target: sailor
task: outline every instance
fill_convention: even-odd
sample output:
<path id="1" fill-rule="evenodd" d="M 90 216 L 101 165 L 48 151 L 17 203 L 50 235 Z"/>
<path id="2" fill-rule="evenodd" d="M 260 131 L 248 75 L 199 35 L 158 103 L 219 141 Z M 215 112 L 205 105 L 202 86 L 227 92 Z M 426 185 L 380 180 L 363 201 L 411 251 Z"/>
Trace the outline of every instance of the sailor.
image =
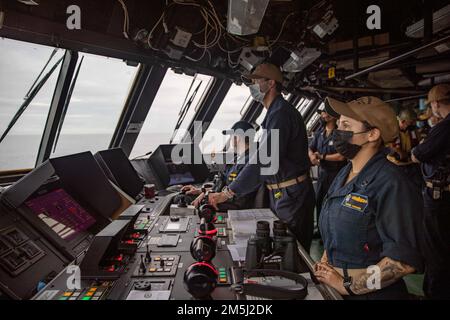
<path id="1" fill-rule="evenodd" d="M 411 150 L 420 143 L 420 132 L 416 126 L 417 114 L 412 110 L 407 108 L 400 111 L 399 115 L 397 116 L 399 128 L 399 135 L 397 139 L 389 145 L 390 151 L 387 157 L 387 159 L 399 167 L 415 184 L 419 191 L 422 187 L 423 182 L 418 164 L 413 162 L 411 158 Z"/>
<path id="2" fill-rule="evenodd" d="M 236 180 L 241 171 L 249 161 L 250 144 L 254 143 L 255 132 L 254 128 L 249 122 L 243 121 L 238 121 L 233 125 L 231 129 L 222 131 L 223 135 L 230 135 L 232 150 L 235 156 L 232 163 L 226 165 L 225 170 L 216 177 L 215 182 L 210 191 L 213 192 L 220 192 L 226 186 L 227 186 Z M 218 207 L 219 211 L 247 209 L 252 207 L 255 201 L 255 197 L 259 186 L 257 186 L 255 191 L 240 197 L 232 197 Z M 205 196 L 205 193 L 201 191 L 201 189 L 191 185 L 183 187 L 181 190 L 186 192 L 187 195 L 198 195 L 192 203 L 194 206 L 198 207 Z"/>
<path id="3" fill-rule="evenodd" d="M 428 102 L 431 106 L 434 117 L 443 119 L 432 127 L 424 141 L 412 150 L 413 160 L 420 163 L 425 184 L 422 191 L 424 203 L 424 219 L 426 246 L 426 266 L 424 282 L 424 293 L 428 298 L 437 299 L 450 299 L 450 278 L 448 274 L 450 267 L 450 144 L 450 84 L 441 84 L 433 87 L 428 94 Z"/>
<path id="4" fill-rule="evenodd" d="M 341 115 L 338 130 L 334 130 L 333 139 L 336 150 L 351 161 L 339 173 L 331 186 L 325 199 L 320 216 L 320 229 L 324 245 L 324 253 L 321 260 L 316 266 L 315 275 L 319 281 L 333 287 L 347 299 L 408 299 L 407 287 L 402 278 L 408 274 L 423 271 L 422 241 L 420 237 L 422 233 L 422 202 L 420 193 L 398 167 L 387 160 L 383 150 L 384 144 L 392 141 L 398 136 L 398 127 L 395 113 L 389 105 L 375 97 L 363 97 L 347 103 L 327 98 L 332 109 Z"/>
<path id="5" fill-rule="evenodd" d="M 347 162 L 343 156 L 336 152 L 333 144 L 332 135 L 337 126 L 337 119 L 340 115 L 334 113 L 331 108 L 330 114 L 324 110 L 317 110 L 320 114 L 320 120 L 322 124 L 319 130 L 316 131 L 312 140 L 309 146 L 309 155 L 311 163 L 318 166 L 318 182 L 316 192 L 316 207 L 317 221 L 319 221 L 319 216 L 323 200 L 332 182 L 340 170 Z"/>
<path id="6" fill-rule="evenodd" d="M 281 94 L 283 77 L 279 68 L 273 64 L 263 63 L 258 66 L 251 75 L 244 76 L 251 80 L 250 91 L 253 98 L 263 104 L 267 111 L 261 126 L 263 130 L 258 151 L 251 155 L 250 163 L 245 166 L 235 181 L 230 184 L 228 189 L 220 193 L 210 194 L 209 200 L 211 204 L 216 206 L 234 196 L 241 196 L 253 191 L 261 183 L 265 184 L 270 194 L 270 207 L 277 216 L 287 224 L 290 230 L 296 237 L 305 250 L 309 251 L 313 232 L 313 215 L 315 200 L 315 195 L 309 175 L 310 163 L 308 156 L 308 147 L 306 130 L 304 122 L 300 112 L 284 99 Z M 275 160 L 266 165 L 261 159 L 262 150 L 266 150 L 270 159 L 278 159 L 278 166 L 274 165 Z"/>

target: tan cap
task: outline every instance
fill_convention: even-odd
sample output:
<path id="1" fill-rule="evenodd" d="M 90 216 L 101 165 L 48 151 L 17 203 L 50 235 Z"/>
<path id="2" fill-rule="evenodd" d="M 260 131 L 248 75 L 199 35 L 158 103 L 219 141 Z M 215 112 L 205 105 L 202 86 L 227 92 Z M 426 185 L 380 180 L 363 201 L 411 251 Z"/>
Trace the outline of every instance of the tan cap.
<path id="1" fill-rule="evenodd" d="M 418 116 L 418 120 L 425 121 L 423 120 L 428 120 L 431 116 L 432 115 L 432 111 L 431 108 L 428 107 L 427 109 L 421 112 Z"/>
<path id="2" fill-rule="evenodd" d="M 426 102 L 426 104 L 428 104 L 435 101 L 438 101 L 446 99 L 450 99 L 450 84 L 438 84 L 440 85 L 436 85 L 429 91 L 428 96 L 428 98 Z"/>
<path id="3" fill-rule="evenodd" d="M 377 128 L 380 130 L 383 141 L 387 143 L 395 140 L 399 133 L 398 121 L 394 110 L 386 103 L 377 97 L 370 96 L 357 99 L 347 103 L 336 100 L 332 98 L 327 98 L 329 104 L 334 111 L 341 115 L 343 115 L 359 121 L 365 121 L 372 126 Z"/>
<path id="4" fill-rule="evenodd" d="M 267 63 L 263 63 L 263 64 L 258 65 L 255 69 L 251 74 L 241 76 L 244 78 L 251 79 L 268 79 L 278 81 L 276 82 L 282 83 L 283 81 L 283 76 L 280 70 L 280 68 L 272 64 Z"/>

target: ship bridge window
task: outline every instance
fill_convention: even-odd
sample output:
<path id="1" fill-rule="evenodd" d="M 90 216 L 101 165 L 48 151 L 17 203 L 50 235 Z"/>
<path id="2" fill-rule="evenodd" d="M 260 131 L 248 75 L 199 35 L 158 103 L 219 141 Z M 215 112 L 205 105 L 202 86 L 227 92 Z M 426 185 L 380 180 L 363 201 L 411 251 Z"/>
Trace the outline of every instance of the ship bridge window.
<path id="1" fill-rule="evenodd" d="M 297 110 L 298 109 L 302 116 L 304 116 L 311 105 L 313 101 L 312 99 L 308 99 L 303 97 L 303 98 L 300 99 L 296 106 Z"/>
<path id="2" fill-rule="evenodd" d="M 315 125 L 319 119 L 320 118 L 320 114 L 316 113 L 314 113 L 307 123 L 306 126 L 307 131 L 309 132 Z M 323 109 L 324 107 L 324 103 L 322 102 L 318 109 Z"/>
<path id="3" fill-rule="evenodd" d="M 202 139 L 200 143 L 200 148 L 203 153 L 214 153 L 221 152 L 229 138 L 222 135 L 222 130 L 230 129 L 233 124 L 241 119 L 243 113 L 251 100 L 248 87 L 244 85 L 238 86 L 233 84 L 227 94 Z"/>
<path id="4" fill-rule="evenodd" d="M 118 59 L 84 53 L 80 53 L 78 61 L 81 65 L 60 134 L 52 157 L 90 150 L 92 153 L 108 148 L 110 142 L 138 69 L 137 67 L 130 66 Z"/>
<path id="5" fill-rule="evenodd" d="M 174 143 L 180 142 L 186 132 L 187 128 L 194 116 L 196 111 L 196 107 L 209 86 L 213 78 L 209 76 L 198 74 L 194 77 L 176 73 L 172 70 L 168 70 L 163 80 L 131 153 L 130 158 L 137 157 L 155 149 L 159 144 L 168 144 L 172 139 Z M 181 124 L 176 131 L 177 123 Z M 183 120 L 183 111 L 186 113 Z M 190 104 L 185 108 L 191 98 Z"/>
<path id="6" fill-rule="evenodd" d="M 56 50 L 51 47 L 18 41 L 4 38 L 0 38 L 0 136 L 6 134 L 0 144 L 0 171 L 30 168 L 34 168 L 51 101 L 61 65 L 60 59 L 64 56 L 64 50 Z M 48 79 L 34 97 L 32 88 L 37 88 L 41 82 L 54 69 Z"/>

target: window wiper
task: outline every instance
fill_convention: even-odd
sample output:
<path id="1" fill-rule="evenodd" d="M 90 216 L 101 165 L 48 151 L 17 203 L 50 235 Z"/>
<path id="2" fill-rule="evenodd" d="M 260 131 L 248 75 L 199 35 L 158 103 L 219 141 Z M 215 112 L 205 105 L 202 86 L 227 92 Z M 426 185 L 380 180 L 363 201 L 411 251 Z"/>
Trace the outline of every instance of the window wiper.
<path id="1" fill-rule="evenodd" d="M 26 94 L 24 98 L 24 100 L 28 98 L 30 94 L 30 93 L 40 78 L 44 71 L 47 67 L 50 62 L 57 52 L 58 50 L 58 48 L 55 48 L 52 53 L 51 53 L 49 58 L 44 66 L 41 70 L 39 74 L 34 81 L 30 88 Z"/>
<path id="2" fill-rule="evenodd" d="M 30 104 L 53 73 L 57 67 L 62 61 L 64 57 L 61 57 L 54 65 L 44 77 L 30 90 L 29 94 L 25 97 L 25 101 L 22 104 L 19 109 L 15 114 L 0 138 L 0 144 L 4 139 L 20 117 L 25 111 Z"/>
<path id="3" fill-rule="evenodd" d="M 58 141 L 59 141 L 60 133 L 64 122 L 68 107 L 70 103 L 71 97 L 76 83 L 80 69 L 82 63 L 84 58 L 84 56 L 82 56 L 82 57 L 72 80 L 69 89 L 63 108 L 61 118 L 59 123 L 58 126 L 55 138 L 55 140 L 52 153 L 53 152 L 54 153 L 56 149 Z"/>
<path id="4" fill-rule="evenodd" d="M 186 115 L 190 108 L 194 100 L 197 93 L 198 92 L 203 81 L 200 81 L 199 83 L 190 96 L 188 100 L 186 95 L 186 97 L 184 101 L 185 103 L 183 107 L 181 109 L 179 113 L 179 117 L 177 121 L 176 125 L 171 138 L 170 140 L 170 144 L 172 143 L 178 131 L 186 116 Z M 189 94 L 189 92 L 192 87 L 194 82 L 197 78 L 194 78 L 188 91 Z"/>

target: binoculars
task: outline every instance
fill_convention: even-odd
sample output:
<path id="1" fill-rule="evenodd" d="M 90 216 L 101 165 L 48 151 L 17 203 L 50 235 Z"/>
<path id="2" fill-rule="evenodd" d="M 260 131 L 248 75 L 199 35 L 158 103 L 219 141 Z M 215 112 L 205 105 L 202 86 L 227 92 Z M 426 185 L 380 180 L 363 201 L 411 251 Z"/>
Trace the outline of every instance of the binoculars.
<path id="1" fill-rule="evenodd" d="M 263 268 L 265 258 L 278 256 L 281 257 L 281 270 L 293 272 L 300 272 L 301 261 L 296 240 L 296 238 L 288 231 L 287 226 L 283 221 L 278 220 L 273 222 L 273 237 L 270 236 L 270 224 L 266 221 L 257 221 L 256 234 L 250 237 L 247 244 L 246 257 L 246 268 L 247 270 Z"/>

